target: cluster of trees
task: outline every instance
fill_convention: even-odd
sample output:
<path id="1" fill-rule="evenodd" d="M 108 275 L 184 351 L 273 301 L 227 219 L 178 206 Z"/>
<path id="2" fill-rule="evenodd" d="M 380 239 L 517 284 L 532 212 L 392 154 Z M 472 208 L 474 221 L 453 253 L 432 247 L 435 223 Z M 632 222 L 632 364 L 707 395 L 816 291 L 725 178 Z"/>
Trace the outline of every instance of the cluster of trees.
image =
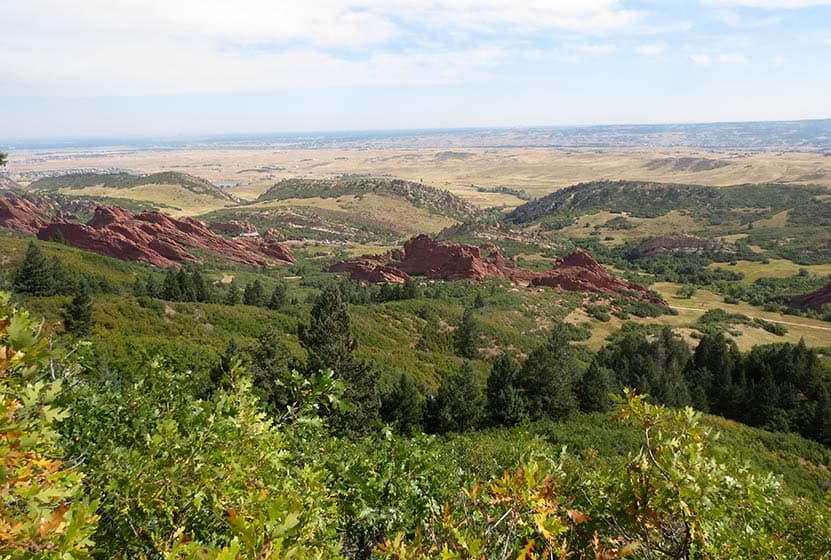
<path id="1" fill-rule="evenodd" d="M 170 267 L 160 282 L 154 274 L 149 275 L 144 283 L 137 278 L 133 287 L 133 294 L 138 297 L 151 297 L 170 301 L 220 303 L 228 305 L 236 305 L 241 304 L 264 307 L 276 310 L 288 305 L 287 288 L 284 282 L 278 282 L 269 296 L 262 282 L 258 279 L 248 282 L 242 290 L 236 280 L 232 280 L 225 288 L 221 289 L 205 279 L 201 271 L 192 265 L 178 268 Z"/>
<path id="2" fill-rule="evenodd" d="M 156 358 L 143 376 L 129 377 L 89 359 L 84 369 L 49 361 L 48 344 L 37 336 L 37 324 L 0 295 L 0 356 L 21 356 L 15 361 L 0 359 L 0 458 L 4 483 L 14 490 L 0 496 L 0 556 L 12 558 L 391 558 L 598 558 L 821 557 L 831 546 L 831 517 L 823 505 L 790 495 L 775 476 L 756 473 L 713 444 L 713 433 L 692 410 L 668 410 L 631 395 L 620 401 L 616 417 L 628 426 L 618 432 L 634 442 L 626 451 L 594 459 L 557 450 L 516 430 L 504 433 L 504 446 L 491 450 L 487 433 L 473 439 L 402 438 L 381 432 L 344 441 L 325 426 L 343 414 L 356 414 L 344 400 L 345 373 L 281 374 L 282 410 L 265 403 L 252 388 L 252 375 L 232 364 L 211 394 L 197 396 L 198 382 L 190 372 L 178 372 Z M 312 362 L 332 358 L 344 373 L 353 364 L 354 345 L 341 314 L 333 323 L 315 314 L 301 332 Z M 337 290 L 320 294 L 318 312 L 343 310 Z M 563 352 L 564 332 L 542 352 Z M 335 328 L 338 342 L 320 339 L 321 330 Z M 478 470 L 480 464 L 497 464 L 497 471 Z M 522 371 L 502 357 L 504 370 Z"/>
<path id="3" fill-rule="evenodd" d="M 20 268 L 16 272 L 12 281 L 14 291 L 21 294 L 42 297 L 47 296 L 72 294 L 78 286 L 78 277 L 69 273 L 57 256 L 49 260 L 35 241 L 31 241 L 27 247 L 26 253 Z"/>

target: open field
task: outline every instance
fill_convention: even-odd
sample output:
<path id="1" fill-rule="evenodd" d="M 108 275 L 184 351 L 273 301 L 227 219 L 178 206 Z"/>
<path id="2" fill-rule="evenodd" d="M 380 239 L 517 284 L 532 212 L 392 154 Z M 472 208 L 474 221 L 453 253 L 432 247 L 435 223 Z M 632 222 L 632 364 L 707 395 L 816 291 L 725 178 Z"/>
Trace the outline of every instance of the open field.
<path id="1" fill-rule="evenodd" d="M 709 268 L 714 269 L 719 268 L 743 274 L 745 283 L 752 283 L 761 277 L 782 278 L 793 276 L 797 274 L 803 269 L 816 276 L 824 276 L 831 275 L 831 264 L 811 265 L 799 265 L 789 260 L 781 259 L 771 259 L 766 263 L 755 261 L 737 261 L 734 265 L 722 263 L 712 263 Z"/>
<path id="2" fill-rule="evenodd" d="M 487 148 L 440 149 L 434 148 L 402 149 L 229 149 L 126 149 L 12 151 L 8 168 L 13 178 L 25 183 L 35 174 L 83 168 L 122 169 L 137 173 L 150 173 L 165 170 L 186 172 L 228 186 L 231 192 L 244 199 L 252 200 L 283 178 L 331 178 L 343 175 L 389 176 L 412 180 L 449 190 L 483 207 L 519 205 L 521 200 L 509 194 L 478 191 L 508 186 L 536 197 L 576 183 L 601 179 L 623 179 L 661 181 L 719 186 L 747 183 L 776 182 L 811 183 L 831 186 L 831 159 L 819 153 L 727 151 L 711 151 L 688 148 L 641 149 Z"/>
<path id="3" fill-rule="evenodd" d="M 747 351 L 756 345 L 783 342 L 797 343 L 802 338 L 808 346 L 827 348 L 831 347 L 831 323 L 803 317 L 769 312 L 747 304 L 726 304 L 721 296 L 705 289 L 698 289 L 691 298 L 679 298 L 676 294 L 680 284 L 664 282 L 654 284 L 650 287 L 659 293 L 678 314 L 641 318 L 632 316 L 627 320 L 646 325 L 669 325 L 693 346 L 697 345 L 692 335 L 697 332 L 693 327 L 705 312 L 712 309 L 721 309 L 732 314 L 742 314 L 751 319 L 759 319 L 784 325 L 789 331 L 782 337 L 756 327 L 747 325 L 734 325 L 728 329 L 739 334 L 733 337 L 741 351 Z M 610 335 L 620 329 L 624 321 L 614 316 L 606 323 L 591 318 L 581 307 L 570 313 L 564 320 L 572 324 L 591 323 L 592 337 L 584 343 L 595 352 L 603 346 Z"/>

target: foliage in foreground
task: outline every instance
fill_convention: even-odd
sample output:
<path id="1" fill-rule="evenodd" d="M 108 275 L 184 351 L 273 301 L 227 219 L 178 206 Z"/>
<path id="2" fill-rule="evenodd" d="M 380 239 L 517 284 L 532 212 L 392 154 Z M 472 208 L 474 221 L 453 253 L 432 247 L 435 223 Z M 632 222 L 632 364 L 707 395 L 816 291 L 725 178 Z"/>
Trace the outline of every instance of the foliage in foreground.
<path id="1" fill-rule="evenodd" d="M 52 367 L 52 379 L 45 378 L 44 371 L 49 356 L 46 339 L 39 336 L 40 325 L 30 319 L 27 312 L 11 307 L 8 294 L 0 292 L 0 559 L 43 558 L 86 558 L 92 543 L 90 537 L 96 527 L 96 503 L 84 497 L 81 484 L 82 475 L 78 470 L 67 468 L 59 458 L 58 437 L 53 424 L 67 417 L 67 413 L 52 405 L 63 386 Z"/>

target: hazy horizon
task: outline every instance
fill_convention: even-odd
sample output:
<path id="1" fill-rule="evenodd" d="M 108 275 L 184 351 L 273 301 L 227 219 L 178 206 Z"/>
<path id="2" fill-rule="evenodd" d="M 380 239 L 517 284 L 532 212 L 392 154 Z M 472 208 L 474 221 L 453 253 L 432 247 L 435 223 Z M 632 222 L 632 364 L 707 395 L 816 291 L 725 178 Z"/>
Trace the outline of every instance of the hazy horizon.
<path id="1" fill-rule="evenodd" d="M 742 122 L 831 118 L 831 0 L 587 0 L 583 1 L 435 0 L 321 0 L 300 3 L 245 0 L 231 6 L 223 1 L 32 0 L 5 7 L 0 29 L 4 55 L 0 62 L 0 104 L 4 109 L 0 138 L 82 138 L 108 136 L 176 136 L 370 130 L 392 130 Z"/>

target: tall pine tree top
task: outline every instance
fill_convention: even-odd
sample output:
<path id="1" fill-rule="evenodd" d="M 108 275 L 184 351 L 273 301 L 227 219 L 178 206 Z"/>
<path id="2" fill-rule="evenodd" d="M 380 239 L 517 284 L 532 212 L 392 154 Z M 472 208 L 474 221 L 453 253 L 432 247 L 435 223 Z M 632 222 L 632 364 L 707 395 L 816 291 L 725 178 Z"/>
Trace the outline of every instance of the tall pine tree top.
<path id="1" fill-rule="evenodd" d="M 352 351 L 357 347 L 357 342 L 351 332 L 351 322 L 346 305 L 341 296 L 340 290 L 335 286 L 331 286 L 324 289 L 318 297 L 312 309 L 309 325 L 300 325 L 298 334 L 302 345 L 308 352 L 308 368 L 312 371 L 323 370 L 331 368 L 338 374 L 353 361 Z"/>
<path id="2" fill-rule="evenodd" d="M 55 282 L 53 272 L 47 260 L 36 243 L 32 240 L 28 246 L 25 258 L 21 267 L 18 271 L 14 279 L 14 289 L 19 293 L 35 296 L 48 296 L 54 294 Z"/>

